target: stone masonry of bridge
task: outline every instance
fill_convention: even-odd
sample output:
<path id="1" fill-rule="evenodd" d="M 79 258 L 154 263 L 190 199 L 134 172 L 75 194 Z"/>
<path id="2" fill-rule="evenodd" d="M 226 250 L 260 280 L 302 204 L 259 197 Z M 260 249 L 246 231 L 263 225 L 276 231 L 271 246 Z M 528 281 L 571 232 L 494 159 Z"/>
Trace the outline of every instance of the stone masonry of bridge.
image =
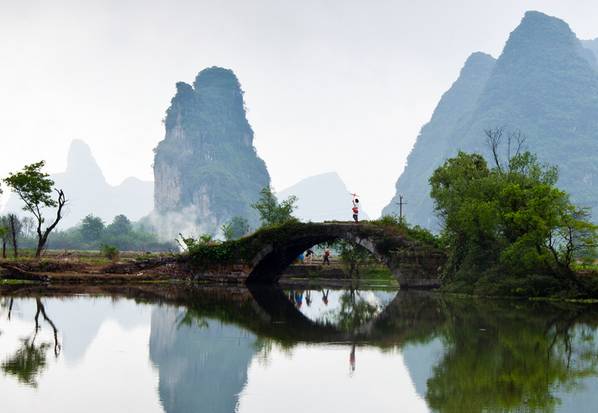
<path id="1" fill-rule="evenodd" d="M 192 249 L 189 253 L 189 262 L 193 279 L 253 284 L 276 284 L 284 270 L 303 252 L 309 248 L 322 243 L 343 240 L 363 247 L 390 269 L 402 288 L 433 288 L 441 286 L 440 271 L 447 258 L 442 250 L 411 238 L 405 233 L 392 226 L 370 223 L 292 223 L 277 227 L 262 229 L 245 238 L 212 246 L 200 246 Z"/>

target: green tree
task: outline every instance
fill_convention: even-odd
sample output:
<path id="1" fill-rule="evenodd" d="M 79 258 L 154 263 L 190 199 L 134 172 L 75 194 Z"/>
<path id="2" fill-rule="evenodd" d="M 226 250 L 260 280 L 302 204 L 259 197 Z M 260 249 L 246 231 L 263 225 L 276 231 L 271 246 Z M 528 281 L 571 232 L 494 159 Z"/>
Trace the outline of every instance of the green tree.
<path id="1" fill-rule="evenodd" d="M 105 244 L 103 244 L 100 249 L 100 253 L 105 257 L 115 262 L 118 258 L 120 253 L 117 247 Z"/>
<path id="2" fill-rule="evenodd" d="M 350 277 L 354 277 L 359 276 L 362 268 L 370 263 L 371 257 L 371 253 L 362 246 L 353 244 L 343 240 L 339 240 L 334 245 L 338 250 L 341 261 Z"/>
<path id="3" fill-rule="evenodd" d="M 481 275 L 490 271 L 500 272 L 506 275 L 526 276 L 533 274 L 548 275 L 577 282 L 570 266 L 577 255 L 593 249 L 596 239 L 596 227 L 589 222 L 587 212 L 571 203 L 567 194 L 556 187 L 558 175 L 556 168 L 542 165 L 532 153 L 518 151 L 504 163 L 498 157 L 497 142 L 492 143 L 495 166 L 490 169 L 481 155 L 461 153 L 447 161 L 435 171 L 430 180 L 435 207 L 443 223 L 443 235 L 449 254 L 447 276 L 475 282 Z"/>
<path id="4" fill-rule="evenodd" d="M 22 208 L 33 215 L 36 221 L 37 243 L 35 256 L 39 258 L 47 242 L 49 236 L 62 218 L 63 209 L 67 201 L 63 190 L 54 188 L 54 181 L 50 179 L 47 173 L 42 172 L 45 162 L 41 161 L 36 163 L 25 166 L 22 171 L 15 173 L 10 173 L 8 177 L 2 181 L 15 192 L 26 205 Z M 44 229 L 42 228 L 45 221 L 42 211 L 43 207 L 49 207 L 56 208 L 56 215 L 51 224 Z M 51 197 L 53 192 L 57 192 L 57 198 L 56 200 Z"/>
<path id="5" fill-rule="evenodd" d="M 22 229 L 23 225 L 20 219 L 16 215 L 11 213 L 7 215 L 8 226 L 9 232 L 9 239 L 12 245 L 13 249 L 13 255 L 15 258 L 18 257 L 18 240 L 22 233 Z"/>
<path id="6" fill-rule="evenodd" d="M 233 240 L 238 239 L 246 235 L 250 232 L 250 228 L 248 220 L 244 218 L 239 216 L 235 216 L 227 223 L 222 225 L 222 229 L 225 240 Z"/>
<path id="7" fill-rule="evenodd" d="M 91 214 L 88 214 L 82 221 L 80 227 L 80 231 L 83 241 L 88 242 L 96 242 L 100 240 L 102 236 L 105 229 L 105 225 L 102 219 Z"/>
<path id="8" fill-rule="evenodd" d="M 108 225 L 106 229 L 109 234 L 114 235 L 127 235 L 131 233 L 133 229 L 131 222 L 126 216 L 121 214 L 114 217 L 112 223 Z"/>
<path id="9" fill-rule="evenodd" d="M 2 244 L 2 258 L 6 258 L 6 247 L 9 237 L 9 230 L 5 222 L 5 217 L 0 217 L 0 241 Z"/>
<path id="10" fill-rule="evenodd" d="M 251 206 L 258 211 L 262 225 L 266 226 L 271 225 L 278 225 L 290 222 L 296 222 L 299 220 L 292 215 L 296 207 L 297 197 L 293 195 L 290 196 L 285 200 L 279 203 L 271 188 L 269 187 L 264 187 L 260 193 L 260 200 Z"/>

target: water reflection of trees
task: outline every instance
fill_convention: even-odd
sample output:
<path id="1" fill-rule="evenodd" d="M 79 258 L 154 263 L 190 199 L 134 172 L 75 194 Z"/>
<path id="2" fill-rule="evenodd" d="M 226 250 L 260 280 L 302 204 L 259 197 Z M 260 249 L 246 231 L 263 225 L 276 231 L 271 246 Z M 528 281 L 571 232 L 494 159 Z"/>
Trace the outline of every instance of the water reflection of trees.
<path id="1" fill-rule="evenodd" d="M 372 321 L 381 310 L 379 306 L 369 302 L 361 297 L 358 291 L 352 289 L 342 292 L 340 298 L 340 307 L 334 318 L 335 323 L 340 330 L 345 331 L 354 331 Z"/>
<path id="2" fill-rule="evenodd" d="M 583 379 L 598 374 L 598 309 L 594 306 L 571 304 L 543 303 L 497 300 L 477 300 L 411 292 L 401 293 L 382 311 L 356 299 L 356 293 L 349 291 L 342 292 L 338 309 L 334 311 L 333 317 L 328 316 L 300 328 L 317 330 L 323 323 L 333 322 L 336 331 L 352 333 L 336 337 L 343 337 L 350 343 L 363 342 L 383 348 L 400 348 L 406 345 L 423 345 L 438 337 L 444 342 L 445 352 L 433 369 L 427 384 L 425 398 L 433 410 L 443 412 L 554 411 L 560 402 L 558 392 L 575 390 Z M 322 328 L 320 337 L 326 337 L 326 333 Z"/>
<path id="3" fill-rule="evenodd" d="M 151 354 L 165 378 L 177 374 L 177 366 L 191 366 L 178 385 L 169 390 L 172 397 L 184 395 L 194 399 L 209 366 L 199 364 L 198 354 L 212 354 L 213 368 L 209 368 L 209 380 L 228 379 L 232 371 L 241 372 L 256 354 L 265 361 L 272 346 L 290 351 L 299 343 L 345 343 L 358 346 L 365 344 L 383 349 L 410 347 L 420 348 L 433 340 L 444 342 L 444 351 L 438 360 L 428 360 L 433 365 L 424 395 L 431 409 L 442 412 L 552 411 L 559 405 L 559 390 L 573 390 L 585 377 L 598 375 L 598 309 L 584 305 L 462 299 L 415 292 L 401 292 L 382 310 L 360 305 L 357 293 L 342 292 L 335 323 L 319 322 L 306 318 L 282 290 L 274 288 L 253 290 L 199 286 L 180 288 L 144 286 L 121 293 L 143 302 L 171 304 L 181 309 L 174 320 L 175 330 L 156 325 L 154 345 Z M 36 299 L 35 328 L 31 335 L 25 338 L 17 351 L 1 364 L 1 370 L 32 386 L 48 363 L 48 356 L 60 354 L 59 332 L 46 312 L 41 299 Z M 236 336 L 250 332 L 242 345 L 227 347 L 210 331 L 221 324 L 232 326 Z M 42 324 L 53 329 L 53 339 L 40 340 L 38 332 Z M 10 301 L 4 300 L 1 304 L 4 318 L 13 310 Z M 240 383 L 230 383 L 229 400 Z M 164 340 L 157 340 L 158 327 L 162 327 Z M 420 357 L 416 362 L 426 364 Z"/>
<path id="4" fill-rule="evenodd" d="M 452 300 L 444 302 L 449 315 L 443 336 L 448 350 L 433 370 L 433 375 L 428 381 L 426 398 L 431 408 L 441 412 L 480 412 L 517 410 L 550 412 L 554 410 L 560 401 L 554 395 L 557 388 L 571 390 L 584 378 L 598 373 L 598 347 L 596 341 L 595 330 L 598 320 L 595 312 L 588 313 L 588 308 L 578 307 L 570 308 L 544 304 L 532 305 L 521 305 L 505 302 L 474 302 L 467 300 Z"/>
<path id="5" fill-rule="evenodd" d="M 362 296 L 362 292 L 354 288 L 351 288 L 346 290 L 342 290 L 338 298 L 338 305 L 328 308 L 316 316 L 315 322 L 321 324 L 332 324 L 340 331 L 349 332 L 353 332 L 375 319 L 377 315 L 381 312 L 383 305 L 379 303 L 372 302 Z M 304 290 L 290 289 L 287 293 L 289 299 L 295 306 L 298 310 L 302 309 L 304 300 L 308 308 L 311 304 L 312 300 L 311 295 L 321 293 L 323 302 L 328 306 L 328 297 L 329 291 L 319 290 Z"/>
<path id="6" fill-rule="evenodd" d="M 45 306 L 40 298 L 36 298 L 36 311 L 33 318 L 34 322 L 34 328 L 32 333 L 28 336 L 21 339 L 21 343 L 19 347 L 16 351 L 0 364 L 0 367 L 5 374 L 13 376 L 20 382 L 36 388 L 38 378 L 47 366 L 48 352 L 53 351 L 54 357 L 58 357 L 61 350 L 61 346 L 58 336 L 58 330 L 55 324 L 46 312 Z M 43 341 L 39 339 L 38 334 L 42 328 L 40 321 L 40 315 L 52 330 L 53 341 Z M 7 308 L 7 319 L 11 319 L 12 311 L 14 302 L 14 298 L 9 298 Z"/>

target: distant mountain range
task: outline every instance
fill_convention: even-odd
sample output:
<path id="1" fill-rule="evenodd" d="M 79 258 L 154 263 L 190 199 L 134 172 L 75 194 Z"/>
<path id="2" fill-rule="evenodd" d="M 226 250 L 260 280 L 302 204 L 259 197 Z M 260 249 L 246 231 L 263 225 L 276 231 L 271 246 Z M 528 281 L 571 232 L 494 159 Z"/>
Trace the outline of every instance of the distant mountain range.
<path id="1" fill-rule="evenodd" d="M 459 151 L 488 153 L 483 130 L 503 127 L 506 133 L 519 131 L 526 136 L 526 149 L 536 153 L 540 160 L 559 167 L 560 175 L 559 186 L 570 193 L 573 201 L 580 206 L 598 209 L 598 73 L 596 59 L 598 40 L 581 42 L 563 20 L 533 11 L 526 13 L 520 24 L 511 34 L 498 60 L 484 53 L 474 53 L 467 60 L 457 80 L 441 98 L 428 124 L 424 125 L 408 158 L 406 167 L 396 184 L 396 195 L 382 214 L 397 213 L 398 194 L 403 194 L 407 203 L 405 213 L 409 222 L 437 230 L 438 224 L 433 209 L 428 179 L 436 168 Z"/>
<path id="2" fill-rule="evenodd" d="M 153 207 L 153 182 L 140 180 L 132 177 L 125 179 L 120 185 L 112 186 L 108 184 L 88 145 L 80 140 L 73 140 L 68 151 L 67 167 L 65 172 L 51 175 L 56 187 L 64 190 L 68 200 L 65 217 L 58 228 L 64 229 L 77 225 L 87 214 L 92 214 L 101 218 L 107 222 L 111 222 L 115 215 L 123 214 L 132 220 L 137 220 L 149 213 Z M 2 212 L 13 212 L 22 213 L 22 203 L 15 195 L 11 194 Z"/>
<path id="3" fill-rule="evenodd" d="M 77 225 L 87 214 L 94 214 L 109 223 L 117 214 L 124 214 L 132 220 L 145 222 L 150 219 L 150 224 L 159 219 L 160 215 L 153 212 L 154 192 L 154 184 L 150 181 L 142 181 L 136 178 L 127 178 L 119 186 L 112 186 L 108 184 L 88 145 L 80 140 L 73 140 L 68 153 L 67 167 L 65 172 L 51 175 L 56 187 L 64 189 L 69 201 L 67 212 L 59 228 L 64 229 Z M 330 172 L 306 178 L 277 194 L 279 200 L 285 199 L 292 194 L 298 197 L 296 214 L 302 221 L 351 220 L 351 194 L 337 173 Z M 12 193 L 2 213 L 12 212 L 23 213 L 21 201 Z M 188 230 L 186 220 L 173 224 L 181 231 Z M 360 215 L 362 219 L 367 219 L 367 215 L 362 211 Z M 149 225 L 156 229 L 159 225 Z"/>
<path id="4" fill-rule="evenodd" d="M 336 172 L 331 172 L 309 177 L 304 179 L 292 186 L 277 193 L 279 201 L 283 200 L 294 194 L 298 199 L 295 214 L 300 220 L 318 222 L 329 220 L 338 220 L 347 221 L 352 220 L 352 197 L 350 191 L 346 188 L 345 184 Z M 367 214 L 362 210 L 360 213 L 360 219 L 368 219 Z"/>

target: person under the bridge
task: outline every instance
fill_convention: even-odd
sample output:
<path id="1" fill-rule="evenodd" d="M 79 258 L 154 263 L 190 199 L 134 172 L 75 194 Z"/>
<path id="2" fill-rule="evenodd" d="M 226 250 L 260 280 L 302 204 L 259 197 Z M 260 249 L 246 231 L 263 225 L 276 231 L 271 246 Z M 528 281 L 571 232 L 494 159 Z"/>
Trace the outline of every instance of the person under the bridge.
<path id="1" fill-rule="evenodd" d="M 323 265 L 327 264 L 330 265 L 330 257 L 331 253 L 329 248 L 326 248 L 324 252 L 323 259 Z"/>
<path id="2" fill-rule="evenodd" d="M 357 223 L 359 222 L 358 216 L 359 212 L 359 199 L 357 198 L 357 194 L 352 194 L 353 198 L 352 200 L 353 208 L 352 206 L 353 218 L 354 222 Z"/>

